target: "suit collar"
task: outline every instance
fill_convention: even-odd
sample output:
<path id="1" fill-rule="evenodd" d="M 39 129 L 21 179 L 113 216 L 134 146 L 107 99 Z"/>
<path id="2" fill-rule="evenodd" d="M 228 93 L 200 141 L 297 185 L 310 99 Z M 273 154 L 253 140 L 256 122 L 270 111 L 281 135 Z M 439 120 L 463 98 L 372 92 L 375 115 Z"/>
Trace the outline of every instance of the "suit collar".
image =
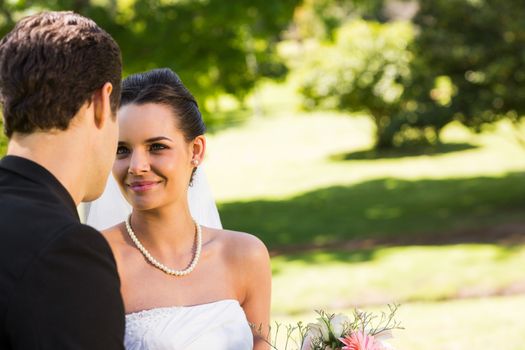
<path id="1" fill-rule="evenodd" d="M 9 155 L 0 160 L 0 167 L 24 177 L 32 182 L 44 185 L 62 202 L 67 209 L 76 219 L 80 221 L 76 205 L 71 195 L 67 190 L 52 173 L 42 166 L 35 162 L 25 158 L 11 155 Z"/>

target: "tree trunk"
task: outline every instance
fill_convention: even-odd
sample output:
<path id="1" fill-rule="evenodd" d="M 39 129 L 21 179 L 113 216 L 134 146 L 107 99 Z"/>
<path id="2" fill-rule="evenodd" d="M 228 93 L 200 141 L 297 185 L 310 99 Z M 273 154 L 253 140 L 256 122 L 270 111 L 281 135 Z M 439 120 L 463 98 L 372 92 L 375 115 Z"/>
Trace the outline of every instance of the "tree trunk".
<path id="1" fill-rule="evenodd" d="M 376 130 L 375 149 L 390 149 L 394 147 L 393 140 L 394 134 L 389 130 L 390 122 L 390 118 L 382 114 L 376 113 L 371 113 L 376 126 Z"/>

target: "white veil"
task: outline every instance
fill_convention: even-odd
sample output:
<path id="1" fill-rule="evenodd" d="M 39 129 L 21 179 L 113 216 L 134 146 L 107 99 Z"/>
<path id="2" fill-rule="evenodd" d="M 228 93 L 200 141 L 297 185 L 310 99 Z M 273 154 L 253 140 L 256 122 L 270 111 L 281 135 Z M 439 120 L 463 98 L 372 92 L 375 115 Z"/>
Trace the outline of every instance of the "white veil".
<path id="1" fill-rule="evenodd" d="M 124 221 L 131 212 L 131 207 L 122 195 L 118 186 L 113 176 L 109 176 L 105 190 L 101 197 L 94 201 L 86 204 L 85 209 L 86 216 L 85 223 L 99 230 L 102 230 Z M 200 165 L 195 173 L 193 180 L 193 185 L 189 187 L 188 194 L 189 209 L 194 219 L 200 224 L 207 227 L 218 228 L 222 228 L 219 214 L 205 172 Z"/>

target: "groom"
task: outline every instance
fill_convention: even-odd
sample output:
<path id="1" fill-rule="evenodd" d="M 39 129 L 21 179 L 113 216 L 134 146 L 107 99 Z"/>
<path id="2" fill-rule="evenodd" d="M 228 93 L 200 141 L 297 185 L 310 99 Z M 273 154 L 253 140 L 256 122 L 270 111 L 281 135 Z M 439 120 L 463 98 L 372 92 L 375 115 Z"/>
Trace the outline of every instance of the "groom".
<path id="1" fill-rule="evenodd" d="M 0 42 L 0 96 L 3 107 L 4 128 L 9 140 L 7 156 L 0 161 L 0 349 L 79 349 L 102 350 L 123 349 L 124 313 L 115 261 L 108 245 L 100 233 L 80 223 L 76 208 L 81 201 L 95 200 L 102 192 L 116 153 L 118 129 L 115 116 L 120 94 L 121 60 L 119 47 L 111 37 L 91 20 L 70 12 L 46 12 L 22 19 Z"/>

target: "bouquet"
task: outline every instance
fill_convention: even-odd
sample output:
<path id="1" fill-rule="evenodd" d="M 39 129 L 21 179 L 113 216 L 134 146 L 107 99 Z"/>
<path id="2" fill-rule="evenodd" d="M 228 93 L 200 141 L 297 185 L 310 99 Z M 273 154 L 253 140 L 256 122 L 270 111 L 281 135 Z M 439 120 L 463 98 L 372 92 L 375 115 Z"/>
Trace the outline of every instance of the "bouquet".
<path id="1" fill-rule="evenodd" d="M 286 326 L 286 337 L 285 350 L 287 350 L 291 339 L 298 345 L 300 350 L 393 350 L 395 349 L 386 341 L 392 337 L 392 330 L 397 329 L 402 329 L 399 322 L 394 319 L 398 306 L 396 305 L 389 305 L 389 312 L 378 315 L 356 309 L 350 317 L 343 314 L 330 314 L 321 310 L 316 312 L 319 316 L 316 323 L 309 323 L 306 327 L 300 322 L 295 326 Z M 276 343 L 277 336 L 280 326 L 278 324 L 275 332 L 274 344 Z M 299 343 L 293 336 L 299 333 Z M 269 342 L 273 349 L 277 349 L 276 346 Z"/>

